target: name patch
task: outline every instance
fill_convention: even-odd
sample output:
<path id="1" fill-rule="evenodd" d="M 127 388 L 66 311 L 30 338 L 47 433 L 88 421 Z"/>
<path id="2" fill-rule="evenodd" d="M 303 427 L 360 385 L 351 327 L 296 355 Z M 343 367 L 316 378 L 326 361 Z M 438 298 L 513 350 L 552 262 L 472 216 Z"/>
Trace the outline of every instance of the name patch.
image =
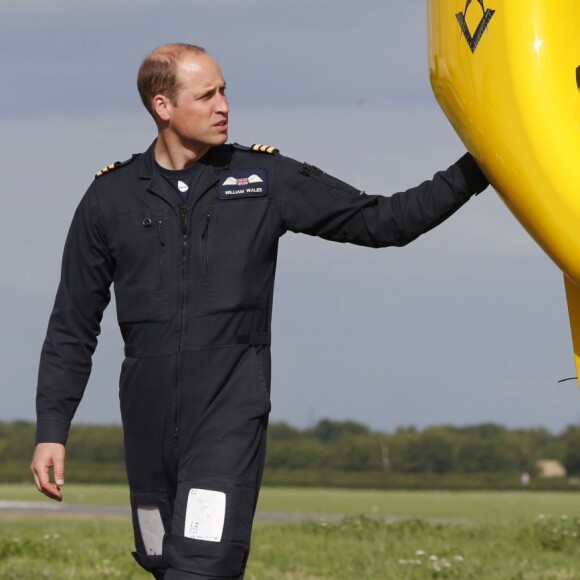
<path id="1" fill-rule="evenodd" d="M 226 200 L 253 197 L 262 197 L 268 195 L 268 186 L 267 171 L 264 169 L 246 169 L 242 170 L 228 170 L 220 172 L 220 179 L 218 189 L 218 198 L 221 200 Z"/>

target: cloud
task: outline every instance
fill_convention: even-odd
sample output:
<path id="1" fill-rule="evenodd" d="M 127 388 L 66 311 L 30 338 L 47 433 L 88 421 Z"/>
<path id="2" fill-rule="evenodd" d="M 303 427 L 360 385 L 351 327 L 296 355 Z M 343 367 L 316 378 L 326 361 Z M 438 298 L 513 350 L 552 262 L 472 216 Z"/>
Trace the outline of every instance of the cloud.
<path id="1" fill-rule="evenodd" d="M 206 47 L 221 63 L 233 97 L 242 106 L 310 106 L 315 103 L 331 106 L 365 101 L 371 104 L 383 104 L 394 96 L 406 100 L 415 98 L 429 86 L 425 70 L 426 59 L 424 6 L 419 2 L 405 2 L 395 9 L 383 2 L 367 0 L 355 10 L 345 2 L 295 0 L 291 3 L 275 3 L 265 0 L 239 2 L 172 0 L 162 4 L 150 0 L 115 2 L 108 0 L 98 4 L 73 2 L 11 2 L 3 8 L 3 23 L 0 27 L 0 49 L 3 55 L 3 81 L 8 90 L 1 95 L 0 116 L 8 118 L 38 116 L 44 114 L 94 114 L 132 111 L 139 105 L 134 85 L 138 63 L 154 47 L 169 41 L 192 42 Z M 229 21 L 234 26 L 224 26 L 224 11 Z M 398 58 L 402 48 L 406 58 Z"/>
<path id="2" fill-rule="evenodd" d="M 204 45 L 222 63 L 232 107 L 231 138 L 244 144 L 269 143 L 291 157 L 312 163 L 370 193 L 391 193 L 417 184 L 460 157 L 465 150 L 434 102 L 427 79 L 425 5 L 417 0 L 398 3 L 364 0 L 355 6 L 340 0 L 297 0 L 289 4 L 262 0 L 191 0 L 100 2 L 5 0 L 0 32 L 4 90 L 0 96 L 0 131 L 3 136 L 3 200 L 6 213 L 0 233 L 2 342 L 9 345 L 0 355 L 5 380 L 0 385 L 0 419 L 32 418 L 36 363 L 58 278 L 61 248 L 75 206 L 100 167 L 145 149 L 154 137 L 154 127 L 139 103 L 134 80 L 140 59 L 155 46 L 175 39 Z M 560 273 L 529 238 L 490 189 L 472 201 L 446 223 L 404 249 L 368 250 L 289 234 L 281 240 L 274 315 L 273 417 L 302 425 L 322 416 L 352 418 L 388 430 L 402 424 L 461 423 L 494 420 L 510 425 L 543 424 L 556 429 L 575 419 L 573 389 L 554 391 L 553 380 L 574 373 Z M 79 412 L 79 420 L 116 421 L 117 376 L 123 351 L 112 304 L 106 315 L 88 392 Z"/>

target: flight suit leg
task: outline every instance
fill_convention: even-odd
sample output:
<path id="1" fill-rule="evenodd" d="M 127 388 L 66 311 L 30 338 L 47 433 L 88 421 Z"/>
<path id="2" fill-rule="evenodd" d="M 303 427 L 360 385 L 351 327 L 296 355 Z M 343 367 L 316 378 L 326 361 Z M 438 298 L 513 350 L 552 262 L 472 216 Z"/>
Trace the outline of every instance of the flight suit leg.
<path id="1" fill-rule="evenodd" d="M 248 557 L 253 521 L 264 464 L 267 422 L 270 409 L 269 386 L 269 371 L 265 372 L 264 359 L 269 361 L 269 351 L 263 351 L 266 347 L 240 346 L 228 348 L 217 348 L 188 354 L 181 362 L 179 422 L 180 427 L 178 480 L 174 504 L 171 532 L 165 535 L 162 552 L 168 565 L 164 580 L 207 579 L 214 578 L 243 579 Z"/>
<path id="2" fill-rule="evenodd" d="M 177 450 L 172 437 L 175 420 L 174 398 L 177 366 L 176 357 L 128 358 L 124 361 L 121 374 L 120 400 L 124 431 L 126 464 L 129 483 L 132 518 L 136 549 L 133 556 L 140 565 L 157 579 L 163 579 L 168 566 L 163 551 L 163 540 L 165 533 L 171 529 L 175 496 L 177 465 Z"/>

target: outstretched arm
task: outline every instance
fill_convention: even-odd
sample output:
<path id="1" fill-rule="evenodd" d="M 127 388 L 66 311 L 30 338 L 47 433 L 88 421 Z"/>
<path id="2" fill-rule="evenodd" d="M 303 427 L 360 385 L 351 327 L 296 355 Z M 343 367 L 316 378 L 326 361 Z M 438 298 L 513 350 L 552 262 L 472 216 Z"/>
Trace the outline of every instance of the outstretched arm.
<path id="1" fill-rule="evenodd" d="M 288 160 L 284 163 L 280 177 L 281 193 L 279 204 L 285 230 L 318 236 L 332 241 L 345 242 L 374 247 L 403 246 L 440 224 L 468 201 L 471 196 L 480 192 L 487 187 L 488 182 L 472 157 L 467 154 L 446 170 L 436 173 L 433 178 L 405 191 L 396 193 L 388 197 L 379 195 L 367 195 L 312 166 Z"/>

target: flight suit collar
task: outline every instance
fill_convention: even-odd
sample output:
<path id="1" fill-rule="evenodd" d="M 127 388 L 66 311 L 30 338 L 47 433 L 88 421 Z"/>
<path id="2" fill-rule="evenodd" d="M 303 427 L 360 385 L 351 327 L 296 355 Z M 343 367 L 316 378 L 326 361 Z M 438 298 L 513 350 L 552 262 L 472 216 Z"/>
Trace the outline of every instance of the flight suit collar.
<path id="1" fill-rule="evenodd" d="M 215 185 L 218 180 L 217 171 L 225 169 L 229 166 L 230 155 L 228 153 L 228 146 L 218 146 L 210 149 L 199 162 L 204 168 L 199 179 L 193 201 L 194 203 L 212 187 Z M 162 177 L 155 170 L 154 152 L 156 139 L 142 156 L 142 162 L 139 171 L 139 179 L 146 184 L 147 191 L 151 192 L 160 197 L 173 206 L 174 200 L 167 195 L 166 189 L 161 181 Z"/>

